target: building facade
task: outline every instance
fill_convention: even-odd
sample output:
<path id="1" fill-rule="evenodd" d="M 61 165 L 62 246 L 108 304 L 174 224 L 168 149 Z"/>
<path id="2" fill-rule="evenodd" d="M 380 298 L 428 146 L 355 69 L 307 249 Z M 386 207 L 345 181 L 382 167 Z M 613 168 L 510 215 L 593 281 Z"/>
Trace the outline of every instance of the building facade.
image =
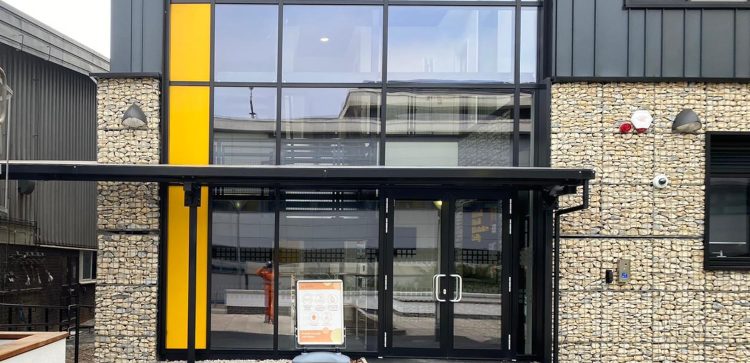
<path id="1" fill-rule="evenodd" d="M 382 167 L 382 171 L 421 168 L 427 178 L 434 170 L 453 170 L 458 176 L 475 170 L 592 169 L 597 177 L 576 190 L 539 187 L 531 181 L 486 190 L 447 183 L 439 188 L 377 184 L 322 185 L 315 182 L 204 184 L 197 219 L 196 283 L 189 284 L 188 213 L 181 184 L 99 183 L 99 268 L 97 291 L 97 356 L 100 361 L 184 359 L 194 341 L 199 358 L 292 357 L 302 349 L 296 342 L 297 281 L 308 279 L 338 279 L 344 283 L 346 350 L 352 356 L 468 357 L 536 361 L 748 361 L 750 353 L 750 250 L 748 197 L 750 117 L 750 4 L 744 1 L 641 0 L 479 1 L 238 1 L 127 1 L 113 2 L 113 72 L 98 75 L 98 163 L 277 167 L 288 170 Z M 143 109 L 146 121 L 136 128 L 122 124 L 123 115 L 131 104 Z M 684 121 L 701 127 L 688 130 L 673 127 Z M 589 208 L 562 215 L 582 202 Z M 193 311 L 189 291 L 195 291 Z"/>
<path id="2" fill-rule="evenodd" d="M 67 307 L 73 303 L 94 306 L 96 250 L 96 186 L 92 183 L 74 183 L 24 180 L 5 182 L 4 176 L 0 190 L 3 212 L 0 216 L 0 277 L 0 318 L 3 322 L 2 330 L 28 329 L 31 323 L 38 330 L 63 328 L 57 324 L 45 327 L 42 322 L 68 320 Z M 8 5 L 0 2 L 0 66 L 7 77 L 7 85 L 13 92 L 10 103 L 9 122 L 3 123 L 0 158 L 22 160 L 94 160 L 96 153 L 96 82 L 88 76 L 92 72 L 103 72 L 109 69 L 108 59 L 81 45 Z M 82 309 L 82 319 L 93 319 L 93 309 Z M 64 307 L 65 313 L 58 314 L 60 309 L 45 309 L 40 306 Z"/>

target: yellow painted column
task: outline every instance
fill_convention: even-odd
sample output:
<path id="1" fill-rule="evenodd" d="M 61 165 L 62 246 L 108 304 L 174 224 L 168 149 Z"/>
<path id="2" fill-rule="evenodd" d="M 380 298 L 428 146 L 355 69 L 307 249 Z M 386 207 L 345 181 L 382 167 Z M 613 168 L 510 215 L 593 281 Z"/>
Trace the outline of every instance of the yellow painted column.
<path id="1" fill-rule="evenodd" d="M 210 89 L 207 84 L 210 79 L 210 62 L 211 4 L 172 4 L 170 10 L 170 22 L 169 75 L 170 81 L 206 82 L 205 86 L 169 86 L 167 157 L 169 164 L 188 165 L 209 165 L 210 115 Z M 189 208 L 184 206 L 183 186 L 169 186 L 168 191 L 167 216 L 167 231 L 165 343 L 167 349 L 187 349 L 188 256 Z M 208 224 L 208 188 L 203 187 L 201 193 L 201 205 L 198 210 L 197 240 L 196 293 L 196 349 L 207 348 L 206 334 L 207 326 Z"/>

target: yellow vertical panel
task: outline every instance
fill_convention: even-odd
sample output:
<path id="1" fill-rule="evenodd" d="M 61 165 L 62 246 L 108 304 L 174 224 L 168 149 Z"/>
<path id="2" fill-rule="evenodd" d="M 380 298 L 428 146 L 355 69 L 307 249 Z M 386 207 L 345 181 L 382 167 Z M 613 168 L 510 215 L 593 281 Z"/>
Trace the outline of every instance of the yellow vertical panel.
<path id="1" fill-rule="evenodd" d="M 188 270 L 189 208 L 184 206 L 184 192 L 182 186 L 170 186 L 168 194 L 168 233 L 167 250 L 166 345 L 167 349 L 187 349 Z M 196 289 L 196 349 L 206 349 L 207 278 L 208 270 L 207 248 L 208 232 L 208 187 L 203 187 L 201 191 L 201 205 L 198 210 L 197 240 Z"/>
<path id="2" fill-rule="evenodd" d="M 210 59 L 211 49 L 210 45 L 211 21 L 211 9 L 210 4 L 172 4 L 170 9 L 170 48 L 169 52 L 170 67 L 169 72 L 171 81 L 210 81 Z"/>
<path id="3" fill-rule="evenodd" d="M 168 144 L 168 164 L 195 165 L 205 165 L 209 163 L 209 136 L 210 132 L 209 115 L 209 88 L 194 86 L 171 86 L 169 96 L 169 121 Z"/>

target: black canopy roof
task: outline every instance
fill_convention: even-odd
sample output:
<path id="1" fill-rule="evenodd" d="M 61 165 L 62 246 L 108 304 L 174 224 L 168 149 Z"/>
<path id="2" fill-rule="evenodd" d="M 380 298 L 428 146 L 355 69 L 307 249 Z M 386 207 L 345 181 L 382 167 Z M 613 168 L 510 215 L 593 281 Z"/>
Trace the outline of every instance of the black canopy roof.
<path id="1" fill-rule="evenodd" d="M 413 186 L 481 188 L 505 186 L 523 186 L 529 188 L 538 188 L 552 186 L 579 186 L 594 178 L 594 171 L 589 169 L 532 168 L 528 167 L 424 167 L 354 166 L 311 167 L 299 166 L 233 166 L 221 165 L 107 164 L 85 161 L 35 161 L 15 160 L 9 162 L 9 178 L 17 180 L 103 181 L 148 182 L 218 184 L 269 185 L 339 186 L 344 185 L 353 187 L 390 185 L 397 186 Z M 2 163 L 0 171 L 5 175 L 6 165 Z"/>

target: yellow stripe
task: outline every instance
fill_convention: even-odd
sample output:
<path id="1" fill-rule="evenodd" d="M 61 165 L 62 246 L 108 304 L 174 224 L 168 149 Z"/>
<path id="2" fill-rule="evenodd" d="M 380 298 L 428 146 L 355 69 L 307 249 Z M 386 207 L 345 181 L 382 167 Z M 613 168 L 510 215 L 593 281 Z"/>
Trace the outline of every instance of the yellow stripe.
<path id="1" fill-rule="evenodd" d="M 169 186 L 167 221 L 168 235 L 167 248 L 166 349 L 183 349 L 187 347 L 188 234 L 189 222 L 189 209 L 184 206 L 184 193 L 181 186 Z M 204 165 L 209 163 L 209 87 L 195 87 L 177 86 L 170 87 L 168 157 L 170 164 Z M 208 262 L 207 257 L 208 223 L 208 192 L 205 186 L 202 190 L 202 201 L 198 214 L 198 230 L 196 294 L 196 348 L 201 349 L 206 348 L 206 318 Z"/>
<path id="2" fill-rule="evenodd" d="M 168 222 L 167 265 L 166 328 L 166 349 L 187 349 L 188 264 L 189 208 L 184 206 L 184 194 L 182 186 L 170 186 L 168 194 Z M 197 282 L 196 297 L 196 349 L 206 349 L 207 270 L 208 266 L 207 261 L 208 207 L 208 187 L 203 187 L 201 193 L 201 205 L 198 210 L 196 282 Z"/>
<path id="3" fill-rule="evenodd" d="M 169 101 L 169 119 L 168 164 L 195 165 L 205 165 L 209 163 L 209 137 L 210 131 L 209 126 L 209 87 L 180 86 L 174 86 L 170 88 Z"/>
<path id="4" fill-rule="evenodd" d="M 170 22 L 171 26 L 170 37 L 170 81 L 209 81 L 210 75 L 210 59 L 211 49 L 210 44 L 211 22 L 211 4 L 172 4 Z"/>

